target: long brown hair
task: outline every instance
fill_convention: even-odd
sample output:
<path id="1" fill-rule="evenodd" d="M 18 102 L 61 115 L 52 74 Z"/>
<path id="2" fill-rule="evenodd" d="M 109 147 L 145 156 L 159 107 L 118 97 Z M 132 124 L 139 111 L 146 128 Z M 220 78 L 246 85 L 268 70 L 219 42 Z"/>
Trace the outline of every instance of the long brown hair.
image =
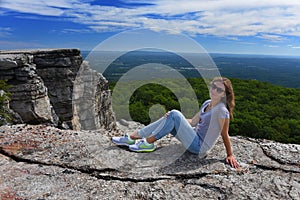
<path id="1" fill-rule="evenodd" d="M 220 82 L 224 84 L 225 88 L 225 95 L 221 100 L 226 106 L 230 114 L 230 119 L 233 119 L 233 111 L 235 106 L 235 102 L 234 93 L 231 81 L 227 78 L 223 77 L 215 77 L 212 81 L 212 83 L 216 82 Z"/>

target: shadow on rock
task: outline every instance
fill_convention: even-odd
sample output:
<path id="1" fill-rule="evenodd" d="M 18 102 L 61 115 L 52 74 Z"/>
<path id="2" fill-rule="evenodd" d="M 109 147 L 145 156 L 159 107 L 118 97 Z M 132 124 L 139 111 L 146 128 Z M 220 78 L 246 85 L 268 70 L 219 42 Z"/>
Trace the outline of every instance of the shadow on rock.
<path id="1" fill-rule="evenodd" d="M 105 149 L 105 154 L 107 158 L 109 155 L 109 163 L 105 163 L 111 168 L 116 169 L 119 171 L 124 171 L 133 173 L 138 172 L 138 173 L 145 172 L 157 172 L 160 174 L 165 174 L 184 173 L 195 170 L 199 170 L 199 168 L 206 168 L 203 166 L 210 165 L 217 163 L 221 163 L 221 161 L 217 159 L 206 159 L 206 157 L 201 157 L 186 151 L 184 147 L 180 144 L 169 144 L 169 145 L 158 147 L 154 152 L 148 153 L 141 153 L 131 152 L 128 147 L 110 146 Z"/>
<path id="2" fill-rule="evenodd" d="M 209 166 L 214 164 L 217 163 L 222 163 L 222 161 L 218 159 L 212 158 L 207 159 L 207 156 L 201 157 L 199 155 L 193 154 L 187 151 L 177 159 L 173 162 L 160 169 L 160 173 L 169 175 L 181 173 L 188 173 L 189 171 L 193 171 L 207 168 L 204 166 Z"/>

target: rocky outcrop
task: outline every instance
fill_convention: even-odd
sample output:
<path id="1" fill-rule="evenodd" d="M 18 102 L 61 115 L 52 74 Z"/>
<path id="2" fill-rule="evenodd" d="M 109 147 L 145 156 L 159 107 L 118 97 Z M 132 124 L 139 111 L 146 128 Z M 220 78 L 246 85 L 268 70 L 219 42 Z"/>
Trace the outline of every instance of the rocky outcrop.
<path id="1" fill-rule="evenodd" d="M 226 155 L 223 143 L 219 140 L 207 157 L 200 157 L 185 152 L 179 142 L 172 137 L 165 137 L 157 143 L 155 152 L 146 154 L 130 152 L 127 148 L 120 148 L 110 142 L 110 138 L 114 133 L 101 129 L 94 131 L 82 131 L 60 130 L 50 126 L 16 125 L 18 126 L 0 126 L 0 171 L 0 198 L 5 199 L 151 199 L 299 199 L 300 193 L 300 146 L 292 144 L 283 144 L 265 140 L 260 140 L 238 137 L 231 138 L 235 155 L 241 165 L 241 169 L 233 169 L 223 161 Z M 132 129 L 141 125 L 131 122 L 122 121 L 121 128 Z"/>
<path id="2" fill-rule="evenodd" d="M 73 98 L 73 112 L 74 116 L 73 120 L 73 124 L 78 124 L 78 129 L 90 130 L 97 129 L 103 127 L 107 129 L 111 130 L 115 128 L 115 116 L 112 110 L 112 106 L 111 95 L 108 82 L 103 76 L 96 71 L 90 68 L 87 62 L 82 62 L 81 68 L 78 72 L 74 85 Z"/>
<path id="3" fill-rule="evenodd" d="M 18 52 L 13 53 L 9 54 L 0 54 L 0 80 L 7 80 L 8 84 L 13 85 L 10 89 L 11 95 L 10 107 L 15 111 L 21 116 L 23 121 L 31 123 L 33 122 L 38 123 L 48 122 L 53 123 L 57 123 L 56 116 L 51 109 L 50 99 L 49 99 L 46 86 L 44 84 L 42 79 L 37 75 L 36 70 L 36 66 L 33 62 L 33 56 L 24 54 Z"/>
<path id="4" fill-rule="evenodd" d="M 24 122 L 32 124 L 49 123 L 67 128 L 76 129 L 97 129 L 103 127 L 109 129 L 113 129 L 115 125 L 114 113 L 112 112 L 110 94 L 108 83 L 103 76 L 90 68 L 86 62 L 82 67 L 83 60 L 79 50 L 75 49 L 46 49 L 44 50 L 1 51 L 0 52 L 0 80 L 6 80 L 11 86 L 10 91 L 12 94 L 10 104 L 11 109 L 18 113 Z M 80 94 L 86 94 L 79 89 L 88 89 L 84 85 L 90 84 L 83 81 L 77 81 L 79 72 L 82 73 L 89 73 L 93 70 L 93 77 L 94 81 L 91 90 L 96 92 L 88 93 L 95 96 L 85 96 L 89 101 L 83 105 L 76 105 L 74 109 L 74 96 L 76 96 L 76 102 L 81 98 Z M 89 112 L 85 115 L 78 114 L 78 111 L 84 113 Z M 86 119 L 86 115 L 91 117 Z M 76 89 L 76 94 L 73 93 Z"/>
<path id="5" fill-rule="evenodd" d="M 19 114 L 25 123 L 33 123 L 41 125 L 32 125 L 24 124 L 0 126 L 0 199 L 299 199 L 300 193 L 300 146 L 292 144 L 283 144 L 270 141 L 238 137 L 231 138 L 235 155 L 241 166 L 239 169 L 232 169 L 225 161 L 225 152 L 223 143 L 220 139 L 210 153 L 203 158 L 186 152 L 178 141 L 172 137 L 166 137 L 156 142 L 156 151 L 148 154 L 130 152 L 127 148 L 121 148 L 111 143 L 111 136 L 122 133 L 112 132 L 116 125 L 125 133 L 144 126 L 142 124 L 122 120 L 116 123 L 112 109 L 110 93 L 107 82 L 103 76 L 90 68 L 87 62 L 83 62 L 79 50 L 73 49 L 56 49 L 54 50 L 17 51 L 0 52 L 0 79 L 6 80 L 13 86 L 9 89 L 12 94 L 11 101 L 7 105 Z M 57 129 L 56 125 L 72 128 L 78 131 Z"/>

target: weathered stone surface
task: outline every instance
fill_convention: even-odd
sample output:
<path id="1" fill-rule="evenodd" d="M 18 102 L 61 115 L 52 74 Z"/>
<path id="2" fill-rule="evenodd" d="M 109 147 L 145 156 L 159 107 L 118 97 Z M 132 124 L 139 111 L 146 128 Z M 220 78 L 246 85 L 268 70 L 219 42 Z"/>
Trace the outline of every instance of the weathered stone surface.
<path id="1" fill-rule="evenodd" d="M 57 50 L 39 51 L 34 54 L 33 61 L 36 65 L 37 70 L 37 74 L 44 80 L 44 83 L 48 90 L 48 95 L 50 98 L 51 103 L 57 115 L 62 123 L 66 123 L 69 127 L 73 127 L 72 121 L 73 117 L 72 104 L 73 88 L 74 82 L 76 78 L 77 73 L 80 68 L 82 62 L 82 58 L 79 50 L 75 49 L 55 49 Z"/>
<path id="2" fill-rule="evenodd" d="M 114 115 L 111 104 L 110 92 L 107 82 L 103 76 L 90 68 L 86 62 L 82 67 L 82 57 L 78 49 L 45 49 L 42 50 L 0 51 L 0 79 L 4 80 L 8 80 L 8 84 L 12 85 L 10 91 L 12 94 L 10 105 L 11 109 L 18 113 L 24 122 L 33 124 L 48 123 L 59 125 L 64 128 L 80 129 L 95 129 L 103 127 L 107 129 L 114 129 L 116 125 Z M 94 80 L 91 86 L 92 93 L 83 93 L 94 96 L 85 96 L 89 101 L 83 105 L 77 106 L 74 110 L 74 98 L 82 98 L 78 93 L 78 88 L 87 89 L 86 85 L 89 84 L 88 79 L 83 79 L 77 74 L 86 73 L 92 74 Z M 76 89 L 76 94 L 73 93 Z"/>
<path id="3" fill-rule="evenodd" d="M 73 106 L 75 118 L 73 124 L 80 124 L 80 129 L 87 130 L 93 130 L 101 128 L 105 128 L 111 130 L 116 127 L 115 116 L 112 110 L 111 97 L 108 81 L 100 74 L 96 71 L 90 68 L 88 62 L 83 62 L 80 70 L 77 75 L 74 85 L 73 100 Z"/>
<path id="4" fill-rule="evenodd" d="M 56 115 L 52 112 L 51 107 L 50 101 L 48 97 L 47 90 L 42 79 L 38 76 L 36 70 L 36 65 L 32 62 L 34 58 L 30 55 L 23 54 L 19 52 L 15 52 L 15 54 L 7 54 L 0 52 L 0 80 L 7 80 L 12 86 L 10 89 L 11 94 L 10 108 L 19 114 L 24 122 L 45 123 L 51 123 L 55 124 L 58 122 L 55 120 Z"/>
<path id="5" fill-rule="evenodd" d="M 179 142 L 172 137 L 166 137 L 159 141 L 155 153 L 143 154 L 131 152 L 126 148 L 120 148 L 110 142 L 110 137 L 115 134 L 120 134 L 101 129 L 94 131 L 82 131 L 60 130 L 53 127 L 42 125 L 35 126 L 31 125 L 0 126 L 0 169 L 2 173 L 0 179 L 0 197 L 11 197 L 27 199 L 157 199 L 299 199 L 300 193 L 300 145 L 282 144 L 270 141 L 249 139 L 240 137 L 232 137 L 232 143 L 236 157 L 241 165 L 241 169 L 233 169 L 224 162 L 225 154 L 223 143 L 219 141 L 210 153 L 204 158 L 185 152 Z M 122 127 L 127 129 L 123 131 L 130 131 L 129 125 L 137 127 L 133 122 L 121 121 Z"/>

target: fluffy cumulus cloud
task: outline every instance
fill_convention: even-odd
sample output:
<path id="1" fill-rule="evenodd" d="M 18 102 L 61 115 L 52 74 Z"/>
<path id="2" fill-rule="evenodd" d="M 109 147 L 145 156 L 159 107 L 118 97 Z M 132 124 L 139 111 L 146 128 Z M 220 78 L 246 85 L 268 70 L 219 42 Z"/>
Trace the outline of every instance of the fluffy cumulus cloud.
<path id="1" fill-rule="evenodd" d="M 98 32 L 119 31 L 135 28 L 147 28 L 158 31 L 164 30 L 173 33 L 184 33 L 192 35 L 203 34 L 236 38 L 240 36 L 255 36 L 269 40 L 276 41 L 284 40 L 284 36 L 300 36 L 300 1 L 294 0 L 252 0 L 248 1 L 234 0 L 190 0 L 186 1 L 178 0 L 127 0 L 109 1 L 105 1 L 81 0 L 42 0 L 26 3 L 22 0 L 2 0 L 0 4 L 1 11 L 1 15 L 7 14 L 4 10 L 8 12 L 13 11 L 44 16 L 55 16 L 81 24 L 85 25 L 91 29 Z"/>

